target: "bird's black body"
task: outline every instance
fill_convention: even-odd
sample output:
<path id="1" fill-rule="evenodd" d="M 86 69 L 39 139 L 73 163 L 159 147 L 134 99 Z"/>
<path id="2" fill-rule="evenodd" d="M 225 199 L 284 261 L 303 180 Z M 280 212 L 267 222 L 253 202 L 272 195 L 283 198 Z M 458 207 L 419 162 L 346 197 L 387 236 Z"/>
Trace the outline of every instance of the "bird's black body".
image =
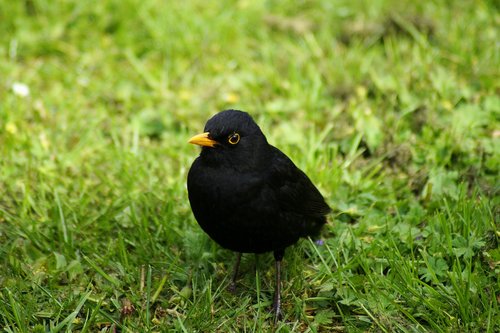
<path id="1" fill-rule="evenodd" d="M 283 249 L 297 242 L 299 238 L 316 235 L 325 221 L 324 215 L 329 209 L 324 202 L 321 195 L 303 172 L 298 169 L 284 154 L 272 146 L 267 146 L 267 155 L 256 170 L 243 172 L 232 167 L 217 166 L 205 161 L 203 155 L 197 158 L 189 172 L 188 181 L 189 196 L 193 212 L 202 229 L 221 246 L 234 251 L 246 253 L 260 253 Z"/>
<path id="2" fill-rule="evenodd" d="M 285 248 L 297 242 L 299 238 L 317 235 L 326 220 L 325 215 L 329 213 L 330 209 L 319 192 L 306 175 L 282 152 L 269 144 L 258 126 L 247 113 L 234 110 L 228 110 L 219 113 L 210 119 L 205 126 L 204 143 L 196 143 L 203 146 L 200 156 L 195 160 L 188 174 L 188 193 L 193 213 L 201 228 L 214 240 L 223 247 L 241 253 L 260 253 L 274 251 L 276 260 L 280 261 Z M 229 140 L 231 136 L 238 138 L 237 142 L 232 144 Z"/>

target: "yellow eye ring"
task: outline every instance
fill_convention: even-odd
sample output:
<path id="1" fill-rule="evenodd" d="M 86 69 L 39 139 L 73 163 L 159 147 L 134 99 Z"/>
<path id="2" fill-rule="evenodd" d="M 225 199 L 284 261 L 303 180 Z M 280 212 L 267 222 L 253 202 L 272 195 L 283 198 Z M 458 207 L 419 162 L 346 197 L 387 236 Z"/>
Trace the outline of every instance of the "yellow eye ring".
<path id="1" fill-rule="evenodd" d="M 228 138 L 228 142 L 233 145 L 237 144 L 240 140 L 240 135 L 238 133 L 235 133 L 231 134 Z"/>

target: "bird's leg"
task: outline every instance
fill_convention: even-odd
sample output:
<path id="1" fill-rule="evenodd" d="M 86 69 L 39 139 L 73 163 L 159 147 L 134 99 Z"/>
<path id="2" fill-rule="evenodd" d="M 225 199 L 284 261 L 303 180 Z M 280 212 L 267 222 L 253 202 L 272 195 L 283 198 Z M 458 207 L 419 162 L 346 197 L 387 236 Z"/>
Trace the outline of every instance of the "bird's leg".
<path id="1" fill-rule="evenodd" d="M 229 288 L 229 291 L 233 293 L 236 291 L 236 281 L 239 270 L 240 262 L 242 254 L 241 252 L 238 252 L 236 257 L 236 261 L 233 270 L 232 277 Z"/>
<path id="2" fill-rule="evenodd" d="M 275 273 L 276 275 L 275 280 L 276 278 L 275 291 L 273 305 L 273 312 L 275 316 L 275 323 L 279 320 L 281 319 L 281 299 L 280 294 L 281 284 L 281 280 L 280 276 L 281 274 L 280 270 L 281 266 L 281 261 L 276 259 L 275 264 Z"/>
<path id="3" fill-rule="evenodd" d="M 273 310 L 275 317 L 274 322 L 277 323 L 277 321 L 282 319 L 281 306 L 281 298 L 280 294 L 281 286 L 281 262 L 284 255 L 284 250 L 278 250 L 274 252 L 275 264 L 275 291 L 273 305 Z"/>

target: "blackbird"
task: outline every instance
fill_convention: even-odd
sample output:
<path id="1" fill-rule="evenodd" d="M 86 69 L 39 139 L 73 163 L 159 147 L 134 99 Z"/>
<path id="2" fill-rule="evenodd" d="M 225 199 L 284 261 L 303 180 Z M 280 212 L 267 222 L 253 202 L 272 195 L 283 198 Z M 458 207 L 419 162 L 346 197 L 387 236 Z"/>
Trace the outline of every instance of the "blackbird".
<path id="1" fill-rule="evenodd" d="M 275 260 L 276 280 L 273 307 L 276 321 L 281 317 L 280 305 L 281 263 L 286 248 L 297 242 L 299 238 L 318 235 L 322 226 L 326 223 L 326 215 L 330 212 L 330 208 L 320 193 L 307 176 L 281 151 L 268 143 L 262 131 L 249 114 L 236 110 L 226 110 L 217 114 L 207 121 L 203 133 L 190 138 L 189 143 L 202 146 L 201 152 L 190 168 L 187 179 L 187 185 L 190 204 L 194 215 L 201 228 L 216 242 L 223 247 L 238 253 L 230 287 L 234 288 L 242 253 L 261 253 L 273 251 Z"/>

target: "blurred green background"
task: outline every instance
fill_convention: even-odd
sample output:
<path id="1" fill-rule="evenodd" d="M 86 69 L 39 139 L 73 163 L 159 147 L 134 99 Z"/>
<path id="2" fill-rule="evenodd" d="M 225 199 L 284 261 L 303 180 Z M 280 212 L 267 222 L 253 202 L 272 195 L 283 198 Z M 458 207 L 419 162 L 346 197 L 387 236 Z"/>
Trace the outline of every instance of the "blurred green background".
<path id="1" fill-rule="evenodd" d="M 500 15 L 497 1 L 203 1 L 117 0 L 99 1 L 0 0 L 0 287 L 0 326 L 6 332 L 184 331 L 189 332 L 269 331 L 272 327 L 268 311 L 272 299 L 273 273 L 270 256 L 245 256 L 237 295 L 226 292 L 233 257 L 206 237 L 191 216 L 185 186 L 186 172 L 199 151 L 185 141 L 201 131 L 206 120 L 221 109 L 236 108 L 252 113 L 271 143 L 285 152 L 314 180 L 334 210 L 320 246 L 306 240 L 287 251 L 283 297 L 285 318 L 275 331 L 406 332 L 494 332 L 500 330 L 500 252 L 498 248 L 500 136 Z"/>

